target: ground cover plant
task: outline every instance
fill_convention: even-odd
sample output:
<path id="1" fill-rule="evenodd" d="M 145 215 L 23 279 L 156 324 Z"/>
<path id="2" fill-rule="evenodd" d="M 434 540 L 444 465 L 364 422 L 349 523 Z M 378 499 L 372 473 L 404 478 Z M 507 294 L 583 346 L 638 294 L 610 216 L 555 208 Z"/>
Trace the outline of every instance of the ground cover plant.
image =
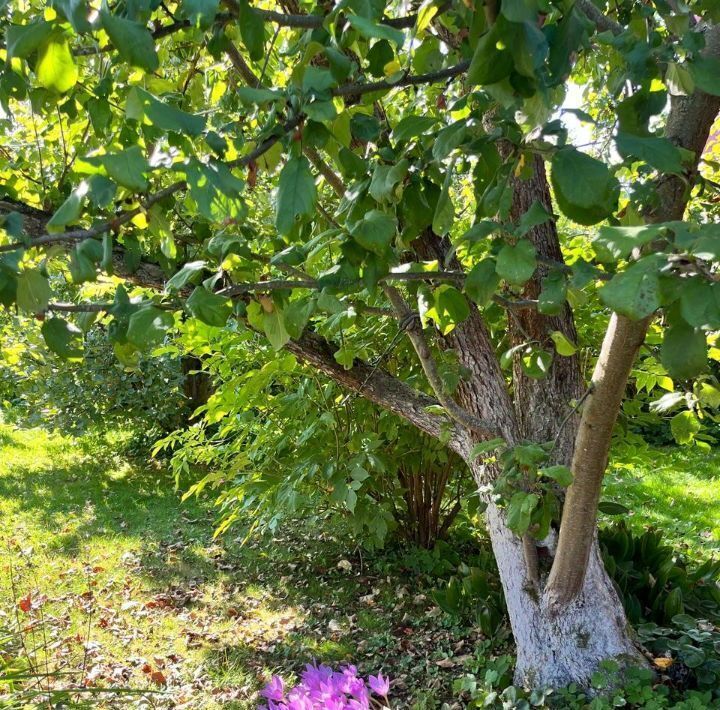
<path id="1" fill-rule="evenodd" d="M 147 356 L 186 358 L 220 376 L 193 399 L 197 414 L 157 446 L 159 455 L 172 449 L 176 478 L 193 492 L 216 491 L 222 514 L 217 533 L 244 526 L 244 540 L 265 529 L 282 533 L 283 519 L 317 508 L 308 522 L 325 523 L 324 506 L 378 548 L 399 528 L 426 548 L 442 549 L 451 522 L 467 523 L 482 512 L 494 559 L 493 577 L 459 561 L 443 593 L 445 607 L 472 607 L 472 595 L 502 589 L 501 601 L 482 605 L 487 636 L 503 607 L 511 624 L 515 702 L 545 702 L 546 689 L 608 689 L 647 673 L 653 662 L 637 640 L 680 654 L 699 692 L 714 678 L 712 620 L 687 618 L 713 605 L 715 562 L 695 570 L 668 551 L 656 533 L 617 529 L 612 538 L 597 535 L 600 515 L 632 511 L 602 496 L 611 448 L 619 433 L 711 451 L 717 434 L 719 293 L 717 119 L 720 108 L 720 14 L 715 0 L 490 0 L 385 4 L 372 1 L 249 3 L 245 0 L 135 0 L 111 4 L 76 0 L 0 2 L 4 65 L 0 75 L 0 119 L 6 137 L 0 151 L 0 303 L 5 309 L 4 348 L 15 360 L 27 352 L 55 366 L 80 366 L 101 336 L 111 348 L 122 376 L 140 371 Z"/>

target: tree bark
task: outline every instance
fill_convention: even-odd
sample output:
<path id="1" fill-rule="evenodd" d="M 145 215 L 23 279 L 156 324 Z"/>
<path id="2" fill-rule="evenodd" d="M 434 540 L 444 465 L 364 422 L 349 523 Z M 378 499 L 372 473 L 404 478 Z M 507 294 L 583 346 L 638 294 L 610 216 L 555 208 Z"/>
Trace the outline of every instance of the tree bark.
<path id="1" fill-rule="evenodd" d="M 527 583 L 526 562 L 522 541 L 507 528 L 502 511 L 491 503 L 486 514 L 488 529 L 495 557 L 497 561 L 516 647 L 515 683 L 519 685 L 532 688 L 559 687 L 575 682 L 584 687 L 602 660 L 614 659 L 620 668 L 647 663 L 631 640 L 623 606 L 605 570 L 596 544 L 591 556 L 581 592 L 561 615 L 553 616 L 543 605 L 538 591 Z"/>

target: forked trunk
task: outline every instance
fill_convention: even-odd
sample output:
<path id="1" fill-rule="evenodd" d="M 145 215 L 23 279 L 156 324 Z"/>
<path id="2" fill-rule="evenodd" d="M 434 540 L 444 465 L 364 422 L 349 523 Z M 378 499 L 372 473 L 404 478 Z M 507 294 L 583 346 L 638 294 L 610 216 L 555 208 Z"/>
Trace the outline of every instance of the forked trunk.
<path id="1" fill-rule="evenodd" d="M 515 684 L 533 688 L 559 687 L 574 683 L 587 687 L 593 673 L 597 671 L 602 661 L 613 659 L 622 667 L 647 663 L 633 642 L 622 604 L 604 568 L 596 541 L 593 548 L 582 592 L 560 615 L 553 616 L 541 605 L 541 596 L 535 586 L 529 583 L 522 542 L 505 524 L 503 512 L 491 503 L 486 514 L 488 528 L 504 591 L 511 625 L 516 645 Z"/>

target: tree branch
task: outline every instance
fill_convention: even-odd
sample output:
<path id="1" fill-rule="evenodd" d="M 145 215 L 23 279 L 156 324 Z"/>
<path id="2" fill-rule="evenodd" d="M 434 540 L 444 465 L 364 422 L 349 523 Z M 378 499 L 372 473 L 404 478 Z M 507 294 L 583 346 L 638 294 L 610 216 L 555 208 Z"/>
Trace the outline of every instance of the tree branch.
<path id="1" fill-rule="evenodd" d="M 466 72 L 470 64 L 470 60 L 466 60 L 445 69 L 418 75 L 406 74 L 396 82 L 391 82 L 384 80 L 373 82 L 360 82 L 347 84 L 331 89 L 332 96 L 352 96 L 396 88 L 435 83 L 454 78 Z"/>
<path id="2" fill-rule="evenodd" d="M 300 29 L 314 29 L 321 28 L 326 19 L 323 15 L 285 13 L 258 8 L 252 8 L 264 21 L 272 23 L 282 27 Z M 169 24 L 162 26 L 152 32 L 153 39 L 157 40 L 162 38 L 193 27 L 189 20 L 177 20 Z M 413 27 L 417 21 L 417 13 L 395 18 L 382 17 L 381 24 L 398 29 L 408 29 Z M 101 48 L 96 46 L 78 47 L 73 50 L 74 56 L 89 56 L 102 53 L 111 50 L 112 44 Z M 214 24 L 222 26 L 237 20 L 237 12 L 231 13 L 219 13 L 215 16 Z M 445 12 L 451 7 L 452 3 L 448 2 L 439 7 L 435 15 L 436 17 Z"/>
<path id="3" fill-rule="evenodd" d="M 313 332 L 306 332 L 299 338 L 288 342 L 284 347 L 306 363 L 352 391 L 402 417 L 426 433 L 436 438 L 444 438 L 450 430 L 450 440 L 447 444 L 456 451 L 464 453 L 466 445 L 465 436 L 447 418 L 430 412 L 427 408 L 439 406 L 439 402 L 431 397 L 415 390 L 382 369 L 375 368 L 360 360 L 355 360 L 352 368 L 346 369 L 335 360 L 333 346 L 325 339 Z"/>
<path id="4" fill-rule="evenodd" d="M 418 316 L 411 310 L 398 290 L 394 286 L 384 285 L 383 290 L 394 309 L 400 323 L 405 330 L 415 350 L 427 379 L 438 400 L 448 413 L 450 417 L 462 426 L 473 431 L 477 434 L 486 438 L 491 438 L 499 435 L 499 431 L 486 422 L 468 412 L 445 393 L 443 383 L 427 342 Z"/>
<path id="5" fill-rule="evenodd" d="M 611 317 L 592 379 L 592 391 L 584 405 L 576 442 L 572 466 L 574 480 L 568 491 L 563 511 L 557 550 L 544 595 L 544 602 L 552 613 L 557 613 L 573 600 L 582 588 L 597 524 L 597 508 L 609 453 L 613 428 L 624 396 L 628 378 L 638 350 L 644 340 L 651 316 L 636 322 L 614 313 Z M 673 97 L 664 135 L 675 144 L 694 153 L 693 173 L 695 173 L 712 126 L 720 110 L 720 97 L 712 96 L 698 90 L 690 96 Z M 657 205 L 647 211 L 644 217 L 649 224 L 682 219 L 690 196 L 686 177 L 662 176 L 657 180 Z M 706 35 L 705 56 L 720 57 L 720 26 L 715 26 Z"/>
<path id="6" fill-rule="evenodd" d="M 310 161 L 321 174 L 339 197 L 343 196 L 345 192 L 345 187 L 342 180 L 323 159 L 315 148 L 309 145 L 303 144 L 303 152 Z M 228 46 L 226 51 L 234 67 L 243 79 L 250 87 L 257 88 L 264 88 L 264 85 L 251 68 L 242 56 L 240 52 L 232 42 L 228 42 Z"/>
<path id="7" fill-rule="evenodd" d="M 608 31 L 617 36 L 624 31 L 624 27 L 619 23 L 602 13 L 600 9 L 590 0 L 577 0 L 576 4 L 582 11 L 595 25 L 599 31 Z"/>
<path id="8" fill-rule="evenodd" d="M 186 181 L 181 180 L 146 197 L 140 207 L 117 214 L 114 218 L 89 229 L 80 229 L 54 234 L 46 234 L 35 238 L 25 243 L 12 243 L 0 245 L 0 253 L 21 249 L 83 240 L 98 237 L 110 231 L 114 231 L 131 220 L 136 216 L 167 197 L 171 196 L 187 187 Z M 295 129 L 304 119 L 304 115 L 299 115 L 284 124 L 280 135 L 273 135 L 269 137 L 248 154 L 233 161 L 227 163 L 228 168 L 246 166 L 255 161 L 271 148 L 282 136 Z"/>

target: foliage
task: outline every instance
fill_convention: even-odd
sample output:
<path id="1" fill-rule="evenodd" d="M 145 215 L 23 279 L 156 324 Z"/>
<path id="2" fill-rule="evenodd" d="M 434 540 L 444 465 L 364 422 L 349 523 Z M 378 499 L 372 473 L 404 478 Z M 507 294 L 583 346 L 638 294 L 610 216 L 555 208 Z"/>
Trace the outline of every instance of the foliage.
<path id="1" fill-rule="evenodd" d="M 511 684 L 511 673 L 512 657 L 501 656 L 481 665 L 480 673 L 468 674 L 455 681 L 455 690 L 468 703 L 467 708 L 478 708 L 489 707 L 510 710 L 529 710 L 533 708 L 572 710 L 607 710 L 618 707 L 625 707 L 637 710 L 704 710 L 714 705 L 713 691 L 687 690 L 677 692 L 668 678 L 664 684 L 656 682 L 653 670 L 641 668 L 631 668 L 625 672 L 621 684 L 617 683 L 618 665 L 613 662 L 604 662 L 592 680 L 592 687 L 596 695 L 589 699 L 586 689 L 572 685 L 567 688 L 529 691 Z"/>
<path id="2" fill-rule="evenodd" d="M 477 508 L 477 498 L 468 497 L 472 485 L 465 466 L 459 458 L 395 416 L 361 399 L 347 396 L 339 387 L 308 375 L 291 354 L 278 359 L 267 352 L 259 339 L 241 331 L 227 334 L 217 330 L 206 343 L 207 329 L 190 325 L 182 337 L 186 343 L 202 343 L 203 367 L 213 379 L 213 395 L 197 411 L 198 422 L 185 430 L 171 433 L 157 443 L 155 452 L 172 451 L 171 465 L 177 476 L 199 478 L 188 491 L 188 495 L 200 495 L 207 490 L 220 489 L 216 501 L 222 516 L 219 530 L 227 530 L 234 522 L 262 531 L 278 531 L 284 518 L 299 515 L 317 520 L 327 509 L 345 515 L 358 540 L 381 546 L 391 531 L 429 548 L 442 538 L 461 509 Z"/>
<path id="3" fill-rule="evenodd" d="M 641 534 L 634 534 L 624 521 L 601 529 L 600 538 L 606 568 L 620 590 L 630 622 L 650 621 L 660 624 L 667 623 L 678 614 L 687 613 L 699 619 L 707 619 L 720 624 L 720 561 L 710 559 L 700 564 L 692 564 L 669 545 L 663 542 L 663 533 L 659 530 L 647 530 Z"/>
<path id="4" fill-rule="evenodd" d="M 569 269 L 552 265 L 544 279 L 540 310 L 557 314 L 567 298 L 581 308 L 585 289 L 597 312 L 604 305 L 635 319 L 664 308 L 655 361 L 682 383 L 706 370 L 706 336 L 716 325 L 712 282 L 705 278 L 715 257 L 712 201 L 698 197 L 691 206 L 691 220 L 643 224 L 643 211 L 654 208 L 652 181 L 658 170 L 672 175 L 683 171 L 690 157 L 655 129 L 650 118 L 662 113 L 668 95 L 700 87 L 714 94 L 720 91 L 702 51 L 702 32 L 675 33 L 675 24 L 716 20 L 711 4 L 699 0 L 677 17 L 663 6 L 652 17 L 648 36 L 628 20 L 643 10 L 629 1 L 621 12 L 622 32 L 589 41 L 596 29 L 580 9 L 556 2 L 539 27 L 530 21 L 542 3 L 507 3 L 492 26 L 480 7 L 430 5 L 402 30 L 384 24 L 382 13 L 395 7 L 367 4 L 345 15 L 336 9 L 306 31 L 287 21 L 268 45 L 270 13 L 244 10 L 233 24 L 214 4 L 173 3 L 173 11 L 145 1 L 88 16 L 83 3 L 5 7 L 8 63 L 0 92 L 14 149 L 3 158 L 6 197 L 18 207 L 4 218 L 7 241 L 19 245 L 3 255 L 3 301 L 30 315 L 47 310 L 54 293 L 70 284 L 78 295 L 103 272 L 116 268 L 113 249 L 122 251 L 126 269 L 137 271 L 141 255 L 169 278 L 166 293 L 128 302 L 121 289 L 107 309 L 113 327 L 106 330 L 118 357 L 126 361 L 174 328 L 173 308 L 213 326 L 223 326 L 232 312 L 245 327 L 262 332 L 277 350 L 308 325 L 328 336 L 353 330 L 336 353 L 346 365 L 369 349 L 373 340 L 357 305 L 376 307 L 379 282 L 398 270 L 435 271 L 433 261 L 405 260 L 405 249 L 429 227 L 449 239 L 470 276 L 467 283 L 409 285 L 408 298 L 419 301 L 421 316 L 446 334 L 470 315 L 467 298 L 486 309 L 495 296 L 512 299 L 535 271 L 538 259 L 527 232 L 551 216 L 535 203 L 516 225 L 510 221 L 510 175 L 525 177 L 535 155 L 550 162 L 555 200 L 569 224 L 591 225 L 610 220 L 584 241 Z M 580 150 L 556 112 L 564 98 L 563 84 L 570 73 L 588 91 L 591 112 L 578 112 L 599 137 L 615 141 L 620 162 Z M 569 343 L 523 342 L 521 363 L 528 377 L 541 377 Z M 76 357 L 74 320 L 57 307 L 43 332 L 50 350 Z M 52 208 L 47 230 L 71 247 L 70 259 L 24 245 L 46 205 Z M 347 185 L 338 200 L 315 177 L 316 162 L 301 153 L 320 150 Z M 674 426 L 679 440 L 694 440 L 697 417 L 706 417 L 707 396 L 697 389 L 698 405 Z M 228 284 L 267 281 L 268 271 L 297 277 L 302 287 L 227 289 Z M 425 76 L 416 93 L 402 92 L 405 71 Z M 630 254 L 651 242 L 664 248 L 633 262 Z M 466 85 L 434 83 L 466 72 Z M 273 206 L 268 210 L 267 188 L 277 185 Z M 636 86 L 633 96 L 622 95 L 628 80 Z M 711 161 L 704 189 L 713 189 Z M 501 155 L 499 136 L 513 149 Z M 495 119 L 491 129 L 482 120 L 489 111 Z M 456 27 L 471 28 L 450 42 Z M 606 127 L 616 122 L 619 130 L 611 138 Z M 233 311 L 227 297 L 240 298 Z"/>
<path id="5" fill-rule="evenodd" d="M 214 467 L 191 491 L 216 487 L 225 531 L 236 520 L 278 531 L 282 512 L 312 510 L 322 490 L 377 544 L 388 532 L 397 491 L 385 492 L 382 475 L 393 469 L 379 452 L 391 441 L 398 461 L 426 444 L 419 433 L 404 434 L 397 415 L 440 442 L 430 455 L 445 465 L 444 443 L 482 474 L 467 452 L 478 440 L 511 439 L 498 489 L 507 525 L 514 534 L 543 538 L 560 516 L 556 487 L 570 483 L 569 469 L 550 460 L 524 419 L 524 393 L 537 392 L 550 403 L 561 387 L 547 375 L 578 363 L 572 312 L 583 307 L 637 334 L 608 354 L 627 370 L 649 327 L 653 360 L 642 364 L 669 391 L 670 432 L 676 441 L 707 448 L 713 432 L 702 429 L 720 403 L 715 368 L 720 312 L 718 293 L 717 164 L 703 153 L 720 94 L 716 1 L 603 3 L 530 0 L 477 3 L 428 1 L 406 16 L 405 3 L 341 2 L 327 9 L 298 3 L 299 18 L 245 3 L 141 0 L 93 8 L 82 0 L 0 2 L 0 23 L 5 31 L 0 89 L 3 125 L 11 143 L 1 154 L 0 304 L 44 321 L 40 331 L 49 352 L 78 361 L 91 312 L 122 365 L 131 366 L 175 333 L 198 334 L 195 353 L 216 338 L 237 339 L 252 366 L 223 376 L 226 388 L 200 409 L 204 419 L 191 431 L 173 435 L 160 446 L 180 449 L 175 464 L 179 477 L 197 463 Z M 596 505 L 624 376 L 597 379 L 582 418 L 609 389 L 611 406 L 597 408 L 596 447 L 578 447 L 584 484 L 570 486 L 564 515 L 582 518 L 584 535 L 553 558 L 553 573 L 564 564 L 580 574 L 552 574 L 549 597 L 567 602 L 578 590 L 594 537 Z M 590 99 L 587 112 L 564 105 L 571 81 Z M 517 315 L 528 310 L 541 326 L 529 335 Z M 582 134 L 570 130 L 569 115 L 596 126 Z M 347 388 L 374 402 L 349 409 Z M 548 425 L 559 436 L 567 420 L 556 411 Z M 267 359 L 256 352 L 261 342 L 278 354 Z M 597 340 L 583 354 L 591 361 L 597 353 Z M 405 333 L 412 346 L 394 352 Z M 560 216 L 573 228 L 558 234 Z M 298 359 L 311 368 L 298 378 Z M 132 294 L 132 281 L 148 289 Z"/>
<path id="6" fill-rule="evenodd" d="M 90 430 L 102 433 L 129 427 L 140 434 L 147 448 L 161 434 L 181 426 L 189 414 L 183 390 L 184 379 L 179 359 L 167 356 L 142 356 L 132 368 L 119 363 L 104 333 L 92 329 L 82 336 L 84 354 L 83 365 L 59 363 L 57 356 L 38 348 L 39 333 L 37 328 L 29 328 L 20 333 L 6 317 L 4 324 L 2 351 L 6 365 L 0 376 L 0 387 L 6 416 L 26 426 L 42 426 L 75 434 Z"/>

